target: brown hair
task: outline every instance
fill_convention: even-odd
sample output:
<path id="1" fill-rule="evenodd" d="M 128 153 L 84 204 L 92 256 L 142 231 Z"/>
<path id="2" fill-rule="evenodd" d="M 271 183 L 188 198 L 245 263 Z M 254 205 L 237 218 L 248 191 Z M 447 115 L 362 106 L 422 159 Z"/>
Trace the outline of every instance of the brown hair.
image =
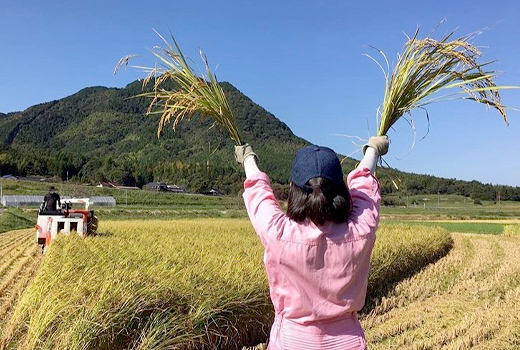
<path id="1" fill-rule="evenodd" d="M 317 177 L 309 180 L 306 184 L 312 188 L 312 192 L 308 192 L 301 188 L 291 183 L 288 200 L 288 206 L 287 215 L 293 220 L 297 222 L 302 222 L 308 219 L 318 226 L 322 225 L 327 221 L 332 221 L 336 223 L 346 222 L 351 209 L 349 192 L 344 180 L 337 186 L 333 186 L 330 180 L 322 177 Z"/>

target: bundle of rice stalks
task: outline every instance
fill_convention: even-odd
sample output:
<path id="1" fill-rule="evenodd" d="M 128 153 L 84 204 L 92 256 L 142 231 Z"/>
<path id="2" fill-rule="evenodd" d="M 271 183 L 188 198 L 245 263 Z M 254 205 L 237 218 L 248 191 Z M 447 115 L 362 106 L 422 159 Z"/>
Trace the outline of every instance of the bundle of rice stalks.
<path id="1" fill-rule="evenodd" d="M 470 34 L 451 41 L 454 32 L 450 33 L 438 41 L 429 37 L 418 39 L 418 28 L 413 37 L 408 39 L 402 53 L 398 55 L 398 59 L 391 76 L 389 76 L 389 65 L 386 56 L 380 51 L 385 60 L 387 67 L 386 71 L 378 61 L 367 55 L 377 63 L 383 71 L 386 80 L 384 101 L 378 112 L 379 123 L 378 128 L 378 136 L 386 135 L 389 129 L 404 115 L 409 115 L 413 109 L 420 108 L 432 103 L 453 98 L 469 99 L 494 108 L 502 115 L 504 121 L 508 124 L 505 108 L 501 102 L 499 90 L 513 87 L 505 86 L 497 86 L 492 80 L 497 76 L 497 72 L 483 70 L 490 62 L 480 64 L 476 61 L 482 54 L 470 41 L 477 33 Z M 452 88 L 459 88 L 463 90 L 456 93 L 442 96 L 438 96 L 438 91 Z"/>
<path id="2" fill-rule="evenodd" d="M 165 125 L 172 121 L 174 130 L 180 121 L 185 118 L 189 120 L 194 113 L 198 112 L 214 120 L 214 125 L 220 125 L 237 145 L 242 144 L 236 125 L 233 113 L 226 97 L 214 74 L 210 70 L 207 58 L 204 53 L 199 51 L 204 64 L 207 76 L 197 76 L 189 65 L 174 36 L 170 34 L 173 45 L 156 32 L 166 45 L 166 48 L 156 46 L 151 51 L 160 61 L 163 66 L 151 68 L 134 66 L 148 72 L 147 76 L 143 81 L 143 90 L 153 79 L 153 90 L 138 95 L 138 97 L 147 97 L 152 99 L 146 114 L 160 114 L 161 118 L 158 125 L 157 136 L 159 137 Z M 128 60 L 136 56 L 129 55 L 122 58 L 116 66 L 115 73 L 122 66 L 128 64 Z M 163 88 L 163 84 L 169 80 L 173 81 L 177 89 L 173 91 Z"/>

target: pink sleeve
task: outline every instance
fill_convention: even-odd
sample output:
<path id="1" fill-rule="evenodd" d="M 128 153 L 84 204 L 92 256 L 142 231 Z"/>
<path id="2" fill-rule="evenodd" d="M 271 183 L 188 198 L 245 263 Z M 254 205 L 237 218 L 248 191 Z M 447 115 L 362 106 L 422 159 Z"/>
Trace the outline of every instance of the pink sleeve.
<path id="1" fill-rule="evenodd" d="M 379 214 L 381 198 L 379 182 L 370 172 L 368 168 L 356 168 L 347 176 L 347 184 L 352 202 L 352 210 L 350 216 L 351 219 L 355 221 L 363 221 L 363 223 L 369 226 L 370 230 L 374 230 L 377 226 L 379 221 Z"/>
<path id="2" fill-rule="evenodd" d="M 286 221 L 286 217 L 273 193 L 268 176 L 263 172 L 258 172 L 253 175 L 244 182 L 244 191 L 243 196 L 247 212 L 255 230 L 264 243 L 264 237 L 267 236 L 279 237 L 283 231 L 283 226 Z"/>

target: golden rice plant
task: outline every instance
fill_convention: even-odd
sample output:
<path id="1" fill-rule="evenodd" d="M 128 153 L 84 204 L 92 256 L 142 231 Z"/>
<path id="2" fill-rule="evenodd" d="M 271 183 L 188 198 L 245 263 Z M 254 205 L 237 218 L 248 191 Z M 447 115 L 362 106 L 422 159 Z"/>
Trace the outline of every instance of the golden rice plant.
<path id="1" fill-rule="evenodd" d="M 509 225 L 504 225 L 503 235 L 514 237 L 516 236 L 520 236 L 520 224 L 507 224 Z"/>
<path id="2" fill-rule="evenodd" d="M 368 288 L 364 311 L 370 311 L 389 290 L 398 282 L 413 275 L 425 266 L 444 256 L 451 250 L 453 243 L 450 233 L 442 227 L 429 227 L 420 225 L 416 226 L 402 223 L 381 223 L 377 232 L 377 240 L 371 258 L 371 268 L 368 280 Z"/>
<path id="3" fill-rule="evenodd" d="M 147 350 L 180 349 L 241 349 L 245 346 L 266 341 L 274 313 L 269 297 L 269 288 L 262 261 L 263 248 L 249 221 L 245 219 L 215 219 L 199 220 L 187 219 L 183 220 L 152 220 L 102 221 L 98 235 L 81 239 L 76 235 L 60 236 L 52 243 L 34 280 L 23 293 L 5 327 L 0 328 L 0 349 L 83 349 L 130 349 Z M 451 239 L 447 231 L 436 228 L 382 224 L 378 232 L 378 242 L 372 256 L 372 270 L 368 288 L 372 297 L 377 297 L 393 283 L 442 255 L 451 244 Z"/>
<path id="4" fill-rule="evenodd" d="M 407 40 L 402 53 L 398 55 L 397 62 L 390 76 L 389 62 L 383 52 L 379 51 L 386 63 L 386 69 L 375 59 L 367 55 L 377 63 L 383 71 L 385 78 L 385 92 L 383 104 L 378 111 L 378 136 L 386 135 L 389 129 L 404 115 L 409 115 L 411 111 L 417 108 L 422 108 L 432 103 L 455 98 L 468 99 L 496 109 L 508 124 L 505 108 L 501 101 L 499 90 L 514 87 L 508 86 L 497 86 L 494 81 L 498 72 L 483 69 L 491 62 L 481 63 L 477 62 L 482 53 L 470 42 L 477 33 L 469 34 L 453 40 L 454 32 L 448 34 L 438 41 L 429 37 L 418 39 L 418 28 L 412 37 Z M 461 91 L 448 95 L 438 96 L 438 91 L 460 87 Z"/>
<path id="5" fill-rule="evenodd" d="M 143 81 L 143 89 L 153 80 L 153 90 L 138 95 L 138 97 L 146 97 L 152 99 L 146 114 L 160 114 L 161 118 L 158 125 L 157 135 L 159 137 L 165 125 L 172 121 L 174 130 L 180 121 L 184 119 L 189 120 L 194 113 L 198 112 L 213 119 L 215 125 L 220 125 L 237 145 L 242 144 L 231 107 L 222 89 L 217 80 L 216 75 L 211 72 L 206 55 L 201 51 L 199 51 L 204 64 L 207 77 L 203 74 L 199 77 L 189 65 L 174 36 L 170 33 L 172 43 L 168 42 L 163 36 L 156 32 L 166 45 L 166 47 L 154 47 L 151 52 L 162 64 L 153 68 L 147 67 L 138 67 L 148 72 L 147 76 Z M 129 60 L 137 55 L 129 55 L 122 58 L 117 64 L 114 73 L 123 65 L 127 65 Z M 172 81 L 176 86 L 176 90 L 169 90 L 163 87 L 166 81 Z"/>

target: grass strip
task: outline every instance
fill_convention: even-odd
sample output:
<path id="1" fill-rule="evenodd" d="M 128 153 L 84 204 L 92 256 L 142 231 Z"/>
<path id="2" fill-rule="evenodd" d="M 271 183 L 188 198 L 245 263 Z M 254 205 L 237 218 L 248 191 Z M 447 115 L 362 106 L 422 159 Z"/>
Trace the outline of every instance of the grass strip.
<path id="1" fill-rule="evenodd" d="M 4 212 L 0 214 L 0 233 L 9 231 L 33 227 L 36 223 L 36 219 L 27 214 L 23 210 L 16 208 L 7 208 Z"/>
<path id="2" fill-rule="evenodd" d="M 504 228 L 505 224 L 501 223 L 485 222 L 455 222 L 433 221 L 406 221 L 406 225 L 421 226 L 436 227 L 440 227 L 445 229 L 450 232 L 470 233 L 483 234 L 492 234 L 496 235 L 504 233 Z M 396 223 L 399 221 L 387 221 L 392 223 Z"/>

